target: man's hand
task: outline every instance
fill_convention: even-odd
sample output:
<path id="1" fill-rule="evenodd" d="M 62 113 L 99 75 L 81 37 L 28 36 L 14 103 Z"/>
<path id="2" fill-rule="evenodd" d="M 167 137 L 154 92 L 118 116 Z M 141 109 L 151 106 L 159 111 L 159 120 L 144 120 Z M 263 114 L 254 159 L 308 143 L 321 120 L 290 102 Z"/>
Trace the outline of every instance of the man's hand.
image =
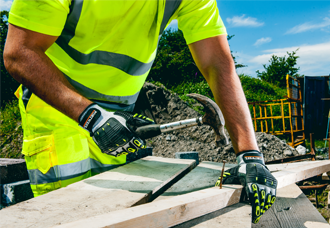
<path id="1" fill-rule="evenodd" d="M 257 223 L 262 215 L 270 208 L 275 201 L 276 197 L 276 193 L 277 181 L 267 168 L 264 163 L 263 155 L 258 151 L 244 151 L 246 152 L 239 153 L 237 157 L 238 166 L 225 171 L 223 177 L 223 184 L 240 184 L 244 186 L 249 200 L 252 205 L 252 222 Z M 216 184 L 216 186 L 219 186 L 220 182 L 220 177 Z"/>
<path id="2" fill-rule="evenodd" d="M 132 153 L 136 152 L 139 148 L 145 148 L 145 142 L 134 134 L 134 130 L 138 127 L 146 125 L 153 124 L 153 120 L 137 114 L 134 115 L 128 112 L 117 111 L 115 112 L 109 112 L 103 109 L 96 104 L 92 104 L 85 109 L 79 118 L 79 125 L 85 129 L 89 131 L 95 142 L 101 150 L 102 152 L 116 157 L 130 152 Z"/>

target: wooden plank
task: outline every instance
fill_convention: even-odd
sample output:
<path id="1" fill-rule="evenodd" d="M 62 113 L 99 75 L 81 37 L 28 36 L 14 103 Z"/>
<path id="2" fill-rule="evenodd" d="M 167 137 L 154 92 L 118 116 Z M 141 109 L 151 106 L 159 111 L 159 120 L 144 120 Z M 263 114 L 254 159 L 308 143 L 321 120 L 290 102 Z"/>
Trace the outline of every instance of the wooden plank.
<path id="1" fill-rule="evenodd" d="M 118 228 L 123 227 L 170 227 L 176 225 L 218 210 L 228 206 L 239 202 L 242 190 L 242 186 L 238 185 L 224 185 L 223 190 L 216 187 L 205 189 L 198 191 L 165 199 L 147 204 L 134 207 L 105 214 L 63 225 L 60 227 L 78 227 L 82 228 L 87 227 L 114 227 Z M 304 179 L 317 175 L 330 170 L 330 161 L 319 161 L 315 162 L 310 162 L 302 166 L 288 168 L 284 171 L 273 172 L 273 174 L 278 181 L 278 188 L 284 187 Z"/>
<path id="2" fill-rule="evenodd" d="M 217 180 L 221 174 L 223 164 L 214 162 L 202 162 L 184 177 L 165 192 L 154 201 L 158 201 L 166 198 L 193 192 L 200 190 L 209 188 L 214 186 Z M 236 166 L 237 164 L 226 163 L 225 170 Z"/>
<path id="3" fill-rule="evenodd" d="M 152 227 L 170 227 L 201 216 L 216 210 L 220 209 L 238 202 L 240 198 L 242 186 L 238 185 L 229 185 L 222 189 L 214 188 L 205 189 L 195 192 L 173 197 L 167 199 L 154 202 L 108 213 L 101 215 L 66 224 L 58 227 L 79 227 L 83 228 L 92 227 L 114 227 L 118 228 L 133 227 L 139 228 Z"/>
<path id="4" fill-rule="evenodd" d="M 59 224 L 66 223 L 106 213 L 144 203 L 162 193 L 175 182 L 192 169 L 195 164 L 195 160 L 186 160 L 154 157 L 150 156 L 136 161 L 109 171 L 89 178 L 52 192 L 12 206 L 1 210 L 0 213 L 0 227 L 51 227 Z"/>
<path id="5" fill-rule="evenodd" d="M 201 162 L 200 164 L 165 192 L 162 195 L 155 199 L 155 201 L 161 200 L 166 198 L 184 194 L 200 190 L 209 188 L 214 186 L 221 173 L 223 163 L 211 162 Z M 306 162 L 301 162 L 297 163 L 292 163 L 288 164 L 288 163 L 272 165 L 267 165 L 268 169 L 272 172 L 283 170 L 288 168 L 292 168 L 302 166 L 310 163 Z M 236 166 L 237 164 L 226 163 L 225 170 L 229 169 Z"/>
<path id="6" fill-rule="evenodd" d="M 253 224 L 251 228 L 275 228 L 279 227 L 284 228 L 298 227 L 317 228 L 330 227 L 328 223 L 323 217 L 317 210 L 310 201 L 300 189 L 297 185 L 293 184 L 283 188 L 279 189 L 275 203 L 268 212 L 263 215 L 260 220 L 258 224 Z"/>
<path id="7" fill-rule="evenodd" d="M 220 227 L 227 228 L 251 228 L 251 206 L 246 203 L 238 203 L 233 205 L 226 207 L 222 209 L 205 215 L 191 220 L 175 226 L 171 228 L 174 228 L 216 228 Z"/>
<path id="8" fill-rule="evenodd" d="M 326 227 L 330 227 L 326 221 L 308 199 L 296 185 L 293 184 L 286 187 L 279 189 L 277 193 L 277 199 L 271 209 L 264 214 L 258 224 L 251 224 L 251 206 L 243 203 L 238 203 L 195 219 L 186 222 L 178 225 L 172 228 L 206 228 L 211 227 L 242 228 L 275 228 L 279 227 L 283 228 L 300 227 L 306 227 L 310 228 L 315 227 L 319 228 Z M 284 209 L 291 208 L 288 210 Z"/>

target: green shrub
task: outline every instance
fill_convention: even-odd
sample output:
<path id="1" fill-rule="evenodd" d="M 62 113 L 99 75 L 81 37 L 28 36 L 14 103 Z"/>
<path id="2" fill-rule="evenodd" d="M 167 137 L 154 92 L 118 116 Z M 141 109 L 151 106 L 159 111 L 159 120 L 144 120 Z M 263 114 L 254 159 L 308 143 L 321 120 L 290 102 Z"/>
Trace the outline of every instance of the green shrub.
<path id="1" fill-rule="evenodd" d="M 0 153 L 0 157 L 11 158 L 22 158 L 21 152 L 22 142 L 22 135 L 21 119 L 17 100 L 13 100 L 12 102 L 8 102 L 0 111 L 0 147 L 1 151 Z"/>
<path id="2" fill-rule="evenodd" d="M 248 102 L 273 100 L 280 99 L 282 99 L 286 94 L 286 89 L 283 89 L 272 84 L 261 80 L 257 78 L 253 78 L 247 75 L 241 74 L 243 75 L 239 75 L 242 85 L 244 92 Z"/>
<path id="3" fill-rule="evenodd" d="M 0 95 L 1 101 L 0 100 L 1 107 L 5 105 L 8 101 L 15 100 L 14 92 L 15 92 L 19 85 L 19 83 L 13 78 L 9 74 L 4 66 L 3 57 L 3 52 L 7 34 L 8 28 L 8 11 L 1 11 L 0 18 L 0 50 L 1 56 L 0 60 L 1 76 L 1 81 L 0 85 L 1 85 Z"/>

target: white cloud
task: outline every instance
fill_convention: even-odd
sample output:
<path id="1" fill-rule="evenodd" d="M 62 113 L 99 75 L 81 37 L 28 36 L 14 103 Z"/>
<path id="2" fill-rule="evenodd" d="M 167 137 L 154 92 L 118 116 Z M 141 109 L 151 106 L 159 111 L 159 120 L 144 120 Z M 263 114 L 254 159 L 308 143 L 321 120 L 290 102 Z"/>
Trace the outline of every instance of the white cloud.
<path id="1" fill-rule="evenodd" d="M 247 54 L 241 52 L 233 53 L 236 58 L 236 62 L 244 64 L 249 66 L 248 67 L 240 68 L 237 71 L 238 75 L 242 73 L 256 77 L 256 70 L 264 71 L 263 64 L 268 65 L 270 59 L 272 55 L 281 56 L 287 55 L 287 51 L 290 52 L 297 50 L 299 48 L 297 54 L 300 58 L 297 59 L 297 67 L 300 67 L 299 74 L 303 74 L 307 76 L 322 76 L 330 74 L 330 41 L 327 42 L 313 45 L 303 45 L 284 48 L 275 49 L 271 49 L 263 51 L 264 54 L 262 54 L 255 56 Z"/>
<path id="2" fill-rule="evenodd" d="M 0 11 L 7 10 L 8 12 L 10 8 L 12 4 L 12 2 L 14 0 L 0 0 Z"/>
<path id="3" fill-rule="evenodd" d="M 330 27 L 330 18 L 326 17 L 325 17 L 322 22 L 314 24 L 310 22 L 307 22 L 296 26 L 290 29 L 285 33 L 287 34 L 295 34 L 305 32 L 310 30 L 323 29 Z"/>
<path id="4" fill-rule="evenodd" d="M 245 17 L 244 13 L 242 16 L 235 16 L 231 18 L 227 18 L 226 20 L 231 26 L 236 27 L 258 27 L 264 25 L 264 23 L 263 22 L 259 22 L 258 23 L 257 18 L 249 17 Z"/>
<path id="5" fill-rule="evenodd" d="M 265 38 L 263 37 L 259 39 L 255 42 L 254 46 L 259 46 L 263 44 L 271 42 L 273 40 L 269 37 L 267 37 Z"/>
<path id="6" fill-rule="evenodd" d="M 251 58 L 247 62 L 243 62 L 243 63 L 255 68 L 253 71 L 258 70 L 263 70 L 262 64 L 270 64 L 268 62 L 272 55 L 281 56 L 287 55 L 286 51 L 291 52 L 299 49 L 296 55 L 300 57 L 297 61 L 297 65 L 300 69 L 299 74 L 309 75 L 310 76 L 325 75 L 329 75 L 330 71 L 330 41 L 328 42 L 312 45 L 306 45 L 296 46 L 284 48 L 275 49 L 271 49 L 263 51 L 265 54 L 258 55 Z M 242 70 L 244 71 L 244 67 Z"/>

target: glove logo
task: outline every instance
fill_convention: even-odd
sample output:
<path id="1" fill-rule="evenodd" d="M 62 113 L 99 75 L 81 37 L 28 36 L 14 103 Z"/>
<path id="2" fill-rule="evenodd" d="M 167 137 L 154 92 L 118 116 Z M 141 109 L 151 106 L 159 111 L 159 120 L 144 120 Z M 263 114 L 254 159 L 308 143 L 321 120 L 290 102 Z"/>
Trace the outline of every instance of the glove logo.
<path id="1" fill-rule="evenodd" d="M 259 156 L 245 156 L 244 158 L 247 160 L 252 160 L 257 159 L 258 160 L 262 160 L 263 158 Z"/>
<path id="2" fill-rule="evenodd" d="M 88 128 L 89 125 L 92 120 L 97 113 L 96 109 L 95 111 L 94 109 L 87 119 L 83 126 L 84 128 Z"/>

